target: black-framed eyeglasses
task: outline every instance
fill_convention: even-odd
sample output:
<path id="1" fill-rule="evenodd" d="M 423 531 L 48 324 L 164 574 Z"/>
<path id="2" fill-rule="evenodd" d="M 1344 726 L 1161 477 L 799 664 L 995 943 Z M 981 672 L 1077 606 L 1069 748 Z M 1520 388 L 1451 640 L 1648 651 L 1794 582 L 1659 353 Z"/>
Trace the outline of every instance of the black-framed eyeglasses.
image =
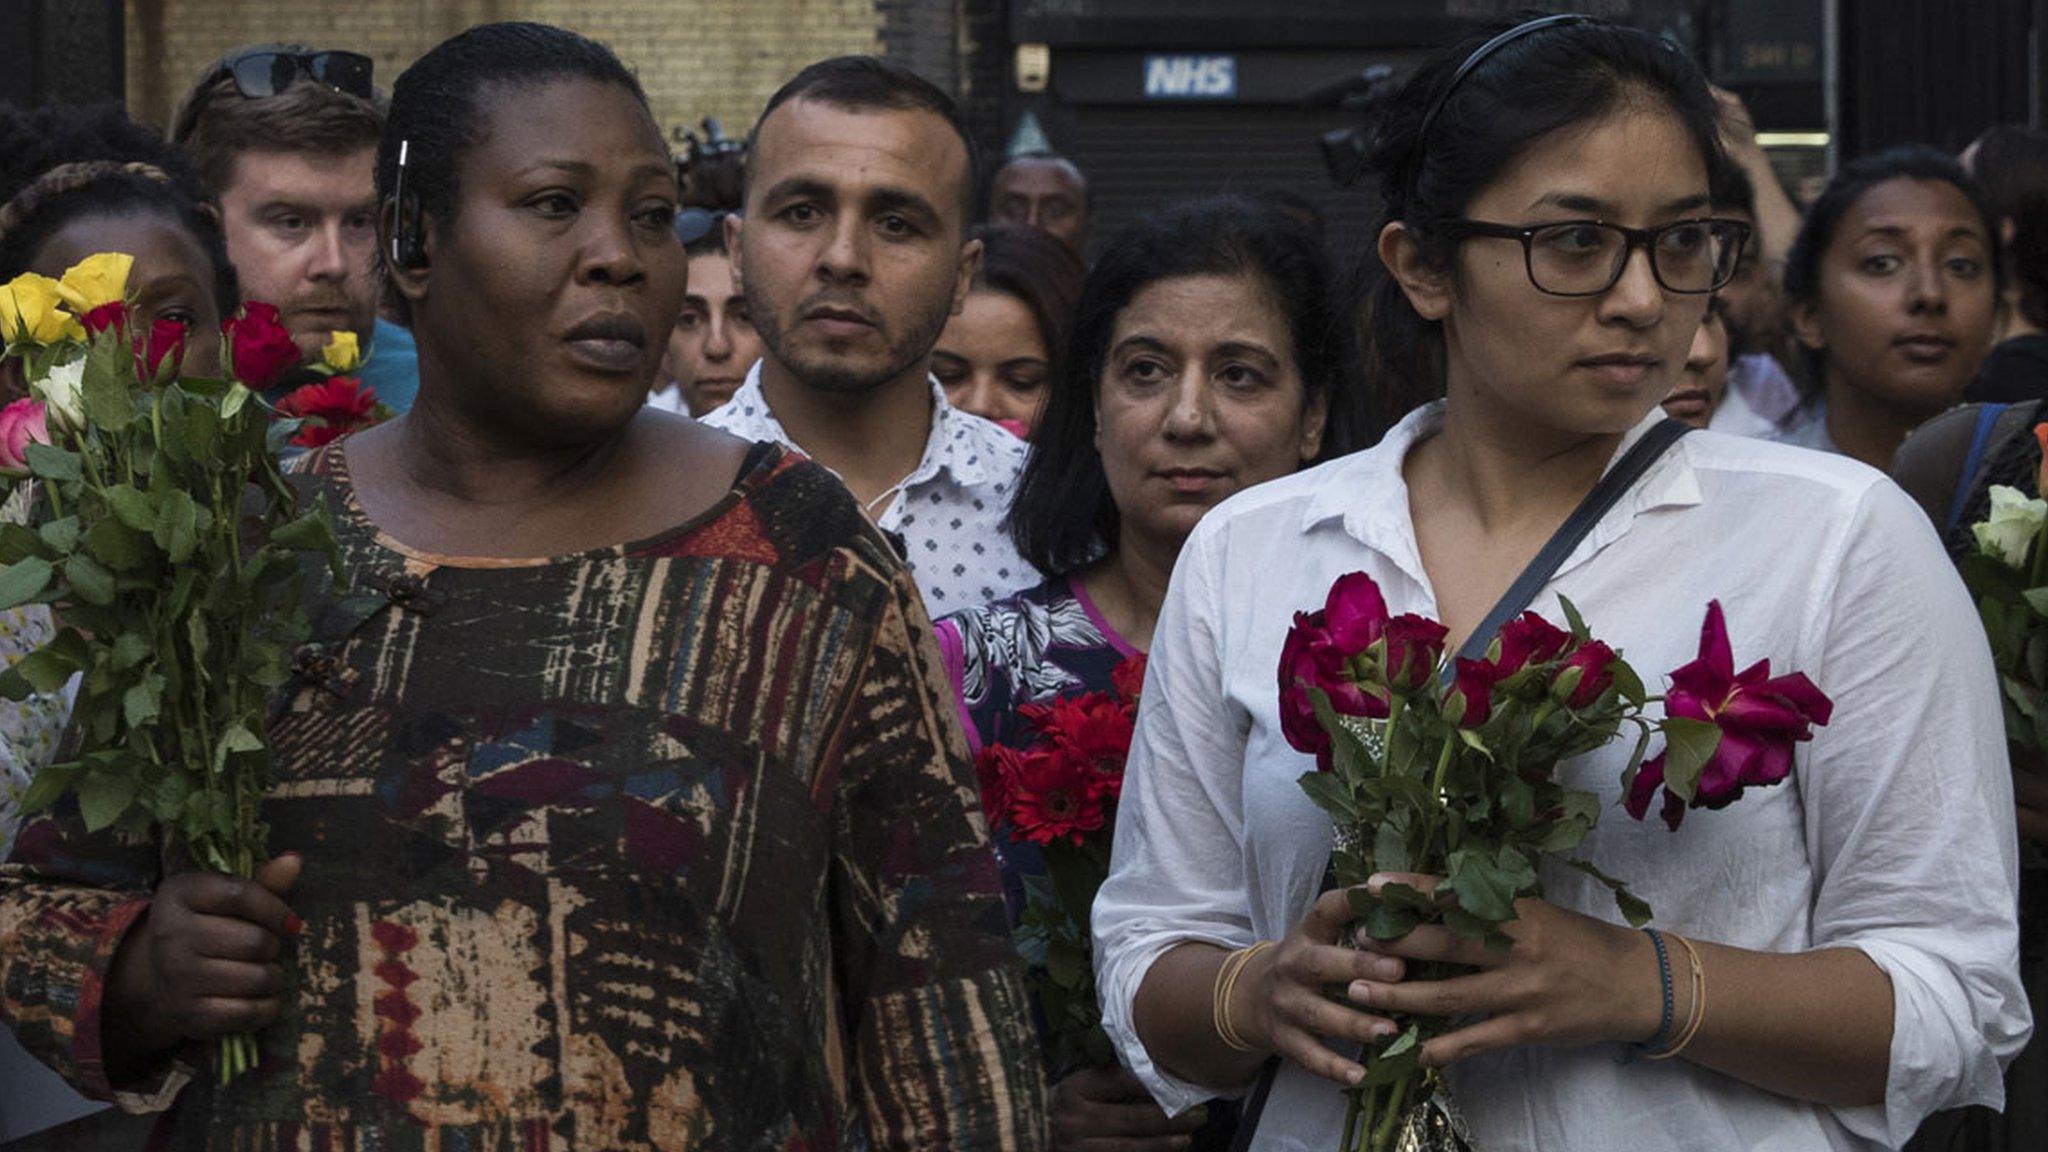
<path id="1" fill-rule="evenodd" d="M 245 99 L 266 99 L 282 93 L 303 76 L 348 95 L 368 101 L 374 100 L 373 60 L 365 54 L 340 50 L 297 52 L 279 49 L 253 49 L 225 57 L 195 92 L 173 132 L 172 140 L 182 142 L 196 126 L 212 88 L 223 78 L 231 78 L 238 94 Z"/>
<path id="2" fill-rule="evenodd" d="M 1469 220 L 1455 222 L 1449 231 L 1457 238 L 1493 238 L 1518 240 L 1524 249 L 1526 270 L 1532 284 L 1546 294 L 1568 297 L 1598 296 L 1610 290 L 1619 280 L 1633 251 L 1640 247 L 1648 252 L 1653 276 L 1662 289 L 1677 294 L 1709 294 L 1726 286 L 1733 277 L 1751 226 L 1737 220 L 1704 218 L 1676 221 L 1648 229 L 1630 228 L 1596 220 L 1578 220 L 1529 225 L 1515 225 Z"/>

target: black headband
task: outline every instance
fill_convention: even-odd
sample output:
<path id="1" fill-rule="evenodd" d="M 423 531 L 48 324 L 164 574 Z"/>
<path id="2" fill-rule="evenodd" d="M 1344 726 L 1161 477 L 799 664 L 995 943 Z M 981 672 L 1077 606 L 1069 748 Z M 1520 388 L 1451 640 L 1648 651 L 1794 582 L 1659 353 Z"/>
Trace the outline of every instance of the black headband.
<path id="1" fill-rule="evenodd" d="M 1512 27 L 1489 39 L 1466 58 L 1430 105 L 1421 122 L 1411 154 L 1411 169 L 1419 174 L 1420 163 L 1429 133 L 1435 119 L 1462 81 L 1490 56 L 1507 45 L 1530 34 L 1552 27 L 1599 23 L 1594 17 L 1581 14 L 1559 14 L 1534 19 Z"/>

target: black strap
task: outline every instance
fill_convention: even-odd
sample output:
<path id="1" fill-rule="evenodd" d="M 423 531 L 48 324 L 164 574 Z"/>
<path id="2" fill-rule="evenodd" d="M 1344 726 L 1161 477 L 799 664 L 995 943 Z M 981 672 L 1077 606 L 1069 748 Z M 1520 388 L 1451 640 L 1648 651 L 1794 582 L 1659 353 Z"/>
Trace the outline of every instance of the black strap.
<path id="1" fill-rule="evenodd" d="M 1467 659 L 1481 659 L 1501 627 L 1525 611 L 1559 568 L 1604 516 L 1651 466 L 1693 427 L 1677 419 L 1666 418 L 1647 432 L 1606 473 L 1534 557 L 1463 644 L 1457 656 Z M 1279 1056 L 1269 1059 L 1245 1104 L 1231 1152 L 1248 1152 L 1281 1063 Z M 1335 887 L 1334 875 L 1326 868 L 1323 892 Z"/>

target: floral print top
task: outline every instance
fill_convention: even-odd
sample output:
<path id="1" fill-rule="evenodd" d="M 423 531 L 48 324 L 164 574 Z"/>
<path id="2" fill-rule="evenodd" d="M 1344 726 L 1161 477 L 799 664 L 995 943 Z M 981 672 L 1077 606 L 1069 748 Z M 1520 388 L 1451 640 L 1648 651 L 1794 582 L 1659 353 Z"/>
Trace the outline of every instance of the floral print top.
<path id="1" fill-rule="evenodd" d="M 54 757 L 69 714 L 76 679 L 61 692 L 32 695 L 19 702 L 0 699 L 0 861 L 10 855 L 21 818 L 19 803 L 35 772 Z M 56 631 L 53 616 L 47 605 L 31 604 L 0 610 L 0 666 L 9 665 L 48 642 Z M 0 521 L 25 525 L 33 488 L 24 483 L 18 484 L 0 507 Z"/>

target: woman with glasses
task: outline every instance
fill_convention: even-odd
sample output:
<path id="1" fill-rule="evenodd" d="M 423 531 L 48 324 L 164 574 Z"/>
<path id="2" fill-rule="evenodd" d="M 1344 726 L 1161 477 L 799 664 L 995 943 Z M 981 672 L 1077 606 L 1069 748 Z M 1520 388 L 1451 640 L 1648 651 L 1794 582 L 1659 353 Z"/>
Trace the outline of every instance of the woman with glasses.
<path id="1" fill-rule="evenodd" d="M 1879 469 L 1888 469 L 1900 445 L 1915 428 L 1960 402 L 1993 342 L 2004 279 L 1997 215 L 1960 163 L 1928 147 L 1900 147 L 1846 164 L 1815 202 L 1786 262 L 1785 281 L 1795 335 L 1808 357 L 1811 392 L 1775 438 L 1784 443 L 1847 455 Z"/>
<path id="2" fill-rule="evenodd" d="M 1258 1148 L 1325 1149 L 1338 1140 L 1360 1043 L 1394 1032 L 1393 1015 L 1450 1015 L 1460 1025 L 1424 1046 L 1483 1149 L 1836 1149 L 1898 1145 L 1931 1109 L 2002 1099 L 1999 1073 L 2030 1027 L 2013 968 L 2014 830 L 1995 686 L 1972 609 L 1917 508 L 1882 476 L 1855 463 L 1704 432 L 1681 438 L 1649 467 L 1550 576 L 1531 607 L 1557 620 L 1561 595 L 1647 674 L 1694 660 L 1705 604 L 1720 600 L 1740 657 L 1806 671 L 1835 701 L 1834 721 L 1803 749 L 1790 780 L 1723 810 L 1693 812 L 1676 831 L 1616 813 L 1627 747 L 1613 746 L 1564 764 L 1562 781 L 1610 802 L 1579 855 L 1630 884 L 1699 955 L 1704 993 L 1680 986 L 1677 1007 L 1699 1025 L 1642 1061 L 1623 1058 L 1661 1033 L 1662 975 L 1653 938 L 1623 926 L 1606 889 L 1567 867 L 1544 864 L 1544 899 L 1522 900 L 1500 951 L 1425 928 L 1367 949 L 1347 947 L 1347 893 L 1321 892 L 1333 829 L 1295 781 L 1315 765 L 1284 739 L 1274 676 L 1293 613 L 1319 605 L 1338 575 L 1366 571 L 1394 612 L 1435 616 L 1460 646 L 1617 457 L 1656 425 L 1712 293 L 1730 273 L 1740 231 L 1707 216 L 1709 173 L 1721 158 L 1713 98 L 1695 65 L 1653 37 L 1578 16 L 1483 33 L 1421 69 L 1388 109 L 1374 159 L 1387 208 L 1377 250 L 1389 274 L 1371 301 L 1376 378 L 1446 399 L 1417 408 L 1374 449 L 1253 489 L 1207 514 L 1185 544 L 1158 623 L 1118 820 L 1112 873 L 1093 911 L 1106 1026 L 1125 1062 L 1170 1113 L 1250 1083 L 1268 1057 L 1283 1058 L 1258 1109 L 1246 1109 Z M 1449 979 L 1403 979 L 1423 960 L 1469 967 Z"/>

